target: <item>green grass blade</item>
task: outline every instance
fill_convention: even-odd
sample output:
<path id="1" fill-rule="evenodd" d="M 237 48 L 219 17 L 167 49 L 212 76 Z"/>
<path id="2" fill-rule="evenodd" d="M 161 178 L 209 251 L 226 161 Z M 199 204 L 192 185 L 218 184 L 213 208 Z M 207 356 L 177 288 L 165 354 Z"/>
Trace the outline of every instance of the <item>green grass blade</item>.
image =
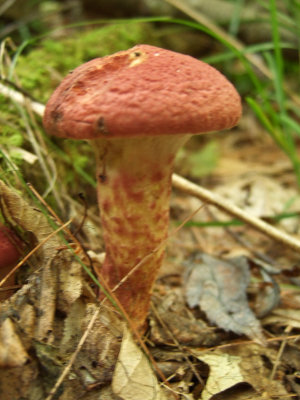
<path id="1" fill-rule="evenodd" d="M 284 64 L 283 60 L 280 40 L 278 19 L 277 14 L 276 0 L 270 0 L 270 16 L 273 42 L 274 46 L 274 60 L 269 56 L 269 61 L 271 64 L 271 70 L 273 71 L 274 77 L 275 89 L 277 101 L 280 108 L 281 112 L 285 112 L 285 99 L 283 87 L 283 80 Z"/>
<path id="2" fill-rule="evenodd" d="M 299 123 L 298 123 L 293 119 L 287 115 L 285 114 L 281 115 L 280 116 L 280 117 L 282 124 L 288 126 L 293 132 L 299 136 L 300 136 L 300 127 Z"/>
<path id="3" fill-rule="evenodd" d="M 269 133 L 273 136 L 275 136 L 274 133 L 275 128 L 270 120 L 261 106 L 257 101 L 250 97 L 246 97 L 246 100 L 249 105 L 252 109 L 258 118 L 261 123 Z"/>

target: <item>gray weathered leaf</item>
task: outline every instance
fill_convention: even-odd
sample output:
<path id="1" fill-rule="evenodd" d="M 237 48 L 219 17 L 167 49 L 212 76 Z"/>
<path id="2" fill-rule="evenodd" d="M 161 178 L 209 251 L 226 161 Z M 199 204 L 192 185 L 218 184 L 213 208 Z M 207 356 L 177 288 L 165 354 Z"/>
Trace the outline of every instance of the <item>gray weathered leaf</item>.
<path id="1" fill-rule="evenodd" d="M 263 337 L 260 324 L 249 307 L 247 301 L 246 290 L 250 280 L 250 272 L 245 258 L 241 257 L 228 261 L 216 258 L 203 253 L 197 255 L 188 269 L 185 286 L 187 301 L 190 307 L 194 307 L 198 305 L 206 314 L 209 320 L 217 325 L 227 331 L 232 331 L 238 334 L 244 334 L 263 343 Z"/>

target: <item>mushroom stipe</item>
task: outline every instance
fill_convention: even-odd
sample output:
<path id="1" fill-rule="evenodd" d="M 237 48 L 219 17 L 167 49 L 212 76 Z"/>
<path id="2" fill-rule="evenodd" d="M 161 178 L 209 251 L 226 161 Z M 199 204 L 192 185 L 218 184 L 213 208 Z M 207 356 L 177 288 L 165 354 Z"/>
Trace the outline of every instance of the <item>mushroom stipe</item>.
<path id="1" fill-rule="evenodd" d="M 115 293 L 138 329 L 143 329 L 148 312 L 153 285 L 162 262 L 168 229 L 171 179 L 176 152 L 192 135 L 231 128 L 238 123 L 241 113 L 241 102 L 237 91 L 223 75 L 212 67 L 189 56 L 147 45 L 138 45 L 130 49 L 105 57 L 92 60 L 78 67 L 62 81 L 47 103 L 44 118 L 44 127 L 49 134 L 72 139 L 89 139 L 95 150 L 98 187 L 98 198 L 106 255 L 102 270 L 102 275 L 112 289 L 126 276 L 130 275 L 118 288 Z"/>

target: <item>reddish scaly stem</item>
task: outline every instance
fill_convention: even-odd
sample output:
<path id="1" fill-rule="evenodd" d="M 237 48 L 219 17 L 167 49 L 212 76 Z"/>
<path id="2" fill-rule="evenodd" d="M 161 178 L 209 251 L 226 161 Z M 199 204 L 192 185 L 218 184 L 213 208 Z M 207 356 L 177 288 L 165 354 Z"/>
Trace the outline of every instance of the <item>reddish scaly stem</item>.
<path id="1" fill-rule="evenodd" d="M 104 240 L 106 249 L 106 256 L 102 271 L 102 275 L 112 289 L 140 262 L 139 268 L 116 290 L 116 295 L 137 327 L 141 328 L 145 321 L 149 307 L 152 288 L 163 259 L 164 247 L 159 245 L 167 238 L 169 215 L 169 202 L 171 187 L 171 177 L 174 159 L 177 151 L 189 137 L 189 135 L 178 135 L 172 138 L 168 136 L 141 138 L 115 139 L 108 141 L 104 139 L 94 141 L 96 149 L 98 186 L 98 196 Z M 148 254 L 152 255 L 141 262 Z"/>

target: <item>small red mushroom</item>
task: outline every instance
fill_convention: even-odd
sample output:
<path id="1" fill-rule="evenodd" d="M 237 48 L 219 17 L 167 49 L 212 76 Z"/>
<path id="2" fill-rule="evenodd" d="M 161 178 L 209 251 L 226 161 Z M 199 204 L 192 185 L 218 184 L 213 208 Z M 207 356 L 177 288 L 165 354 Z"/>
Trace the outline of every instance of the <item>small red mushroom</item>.
<path id="1" fill-rule="evenodd" d="M 98 196 L 106 253 L 102 275 L 112 289 L 140 263 L 139 267 L 119 286 L 115 293 L 137 327 L 141 329 L 147 316 L 152 288 L 162 262 L 168 229 L 170 193 L 174 159 L 177 151 L 192 135 L 230 128 L 237 124 L 241 113 L 241 102 L 237 91 L 223 75 L 212 67 L 189 56 L 147 45 L 138 45 L 130 49 L 105 57 L 92 60 L 78 67 L 65 78 L 53 94 L 47 104 L 43 121 L 46 132 L 55 136 L 77 139 L 89 139 L 96 152 Z"/>
<path id="2" fill-rule="evenodd" d="M 12 230 L 0 223 L 0 281 L 7 275 L 16 264 L 20 256 L 20 252 L 18 248 L 19 240 L 16 236 L 12 231 Z M 14 285 L 15 281 L 14 274 L 8 278 L 4 284 L 0 289 L 4 288 Z M 9 297 L 10 293 L 8 290 L 2 291 L 0 290 L 0 301 L 5 299 Z"/>

